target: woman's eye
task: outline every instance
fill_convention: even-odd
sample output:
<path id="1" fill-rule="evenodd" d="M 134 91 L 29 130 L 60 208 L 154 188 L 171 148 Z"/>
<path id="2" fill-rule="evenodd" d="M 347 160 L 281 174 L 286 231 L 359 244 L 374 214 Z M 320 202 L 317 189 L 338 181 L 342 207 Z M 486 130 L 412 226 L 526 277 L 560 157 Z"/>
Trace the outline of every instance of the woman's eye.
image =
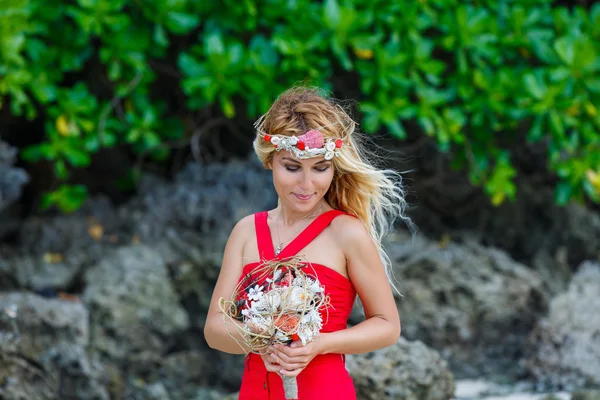
<path id="1" fill-rule="evenodd" d="M 329 169 L 328 165 L 327 167 L 316 168 L 316 171 L 320 172 L 324 172 L 328 170 Z"/>
<path id="2" fill-rule="evenodd" d="M 299 170 L 299 167 L 291 166 L 285 166 L 286 170 L 294 172 L 292 171 L 295 171 Z"/>

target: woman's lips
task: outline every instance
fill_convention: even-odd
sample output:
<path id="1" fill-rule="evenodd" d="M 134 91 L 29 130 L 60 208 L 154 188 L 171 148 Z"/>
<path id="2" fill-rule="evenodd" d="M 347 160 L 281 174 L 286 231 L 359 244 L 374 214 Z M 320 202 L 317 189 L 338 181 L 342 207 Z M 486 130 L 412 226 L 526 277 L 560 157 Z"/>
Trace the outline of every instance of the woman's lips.
<path id="1" fill-rule="evenodd" d="M 302 195 L 296 194 L 294 193 L 295 196 L 299 199 L 305 201 L 311 199 L 313 195 L 312 194 L 308 195 Z"/>

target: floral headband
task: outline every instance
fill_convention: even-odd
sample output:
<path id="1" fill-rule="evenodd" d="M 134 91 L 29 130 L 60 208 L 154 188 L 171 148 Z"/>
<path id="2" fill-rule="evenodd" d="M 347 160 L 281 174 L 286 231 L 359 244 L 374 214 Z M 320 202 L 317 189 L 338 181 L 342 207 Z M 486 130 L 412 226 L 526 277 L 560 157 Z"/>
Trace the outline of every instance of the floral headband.
<path id="1" fill-rule="evenodd" d="M 264 140 L 273 144 L 277 151 L 284 150 L 292 152 L 297 158 L 306 159 L 323 155 L 326 160 L 330 160 L 340 152 L 336 150 L 342 147 L 343 141 L 339 138 L 335 140 L 329 139 L 325 140 L 323 134 L 318 130 L 311 130 L 300 136 L 292 136 L 264 135 Z"/>

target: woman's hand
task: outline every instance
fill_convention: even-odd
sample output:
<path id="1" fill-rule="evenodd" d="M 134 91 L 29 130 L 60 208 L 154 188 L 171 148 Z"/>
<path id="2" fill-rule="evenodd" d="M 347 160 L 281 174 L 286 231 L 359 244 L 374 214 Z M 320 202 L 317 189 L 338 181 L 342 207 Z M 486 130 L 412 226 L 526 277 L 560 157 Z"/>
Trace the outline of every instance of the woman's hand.
<path id="1" fill-rule="evenodd" d="M 281 375 L 281 371 L 282 367 L 277 363 L 275 356 L 270 353 L 272 352 L 267 352 L 269 353 L 260 354 L 265 366 L 266 370 L 269 372 L 273 372 L 278 374 Z"/>
<path id="2" fill-rule="evenodd" d="M 270 347 L 267 353 L 263 358 L 266 367 L 268 371 L 275 372 L 282 376 L 297 377 L 301 372 L 317 355 L 321 353 L 319 345 L 320 337 L 317 337 L 315 341 L 309 343 L 304 347 L 301 341 L 294 341 L 289 347 L 281 344 L 276 344 Z"/>

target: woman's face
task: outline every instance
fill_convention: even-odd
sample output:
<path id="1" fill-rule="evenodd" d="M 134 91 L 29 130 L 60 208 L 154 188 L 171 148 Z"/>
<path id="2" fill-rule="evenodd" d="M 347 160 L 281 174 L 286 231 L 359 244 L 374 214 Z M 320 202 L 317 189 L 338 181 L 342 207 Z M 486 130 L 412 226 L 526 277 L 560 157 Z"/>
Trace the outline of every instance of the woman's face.
<path id="1" fill-rule="evenodd" d="M 332 182 L 334 174 L 334 167 L 332 161 L 325 160 L 323 156 L 306 159 L 297 159 L 289 151 L 280 151 L 274 153 L 272 169 L 274 185 L 277 192 L 282 203 L 292 211 L 303 213 L 308 213 L 317 205 L 327 192 Z"/>

